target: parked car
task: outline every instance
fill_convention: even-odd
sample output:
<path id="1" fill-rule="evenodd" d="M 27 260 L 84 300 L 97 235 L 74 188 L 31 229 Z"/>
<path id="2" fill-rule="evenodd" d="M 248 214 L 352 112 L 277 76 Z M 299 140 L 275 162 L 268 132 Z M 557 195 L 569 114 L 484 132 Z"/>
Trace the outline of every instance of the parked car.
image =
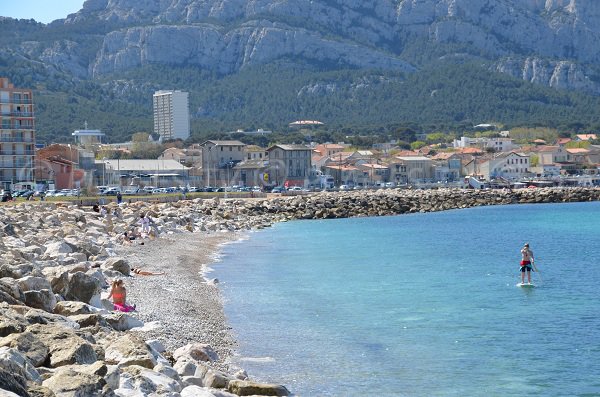
<path id="1" fill-rule="evenodd" d="M 345 185 L 340 185 L 339 188 L 339 190 L 348 191 L 346 190 L 351 190 L 349 185 L 347 185 L 343 184 Z"/>
<path id="2" fill-rule="evenodd" d="M 271 193 L 281 193 L 285 191 L 285 188 L 281 187 L 274 187 L 271 191 Z"/>
<path id="3" fill-rule="evenodd" d="M 120 188 L 116 187 L 112 187 L 107 189 L 101 194 L 106 195 L 112 195 L 116 196 L 120 191 Z"/>
<path id="4" fill-rule="evenodd" d="M 123 193 L 123 195 L 134 195 L 139 194 L 140 190 L 138 187 L 128 187 Z"/>

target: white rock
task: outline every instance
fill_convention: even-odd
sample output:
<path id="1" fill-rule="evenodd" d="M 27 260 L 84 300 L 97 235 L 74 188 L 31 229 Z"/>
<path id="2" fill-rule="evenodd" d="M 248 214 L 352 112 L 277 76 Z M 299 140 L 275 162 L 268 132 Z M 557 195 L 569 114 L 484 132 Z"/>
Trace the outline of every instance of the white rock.
<path id="1" fill-rule="evenodd" d="M 209 389 L 203 388 L 199 386 L 193 385 L 189 386 L 186 386 L 180 393 L 181 397 L 216 397 Z"/>

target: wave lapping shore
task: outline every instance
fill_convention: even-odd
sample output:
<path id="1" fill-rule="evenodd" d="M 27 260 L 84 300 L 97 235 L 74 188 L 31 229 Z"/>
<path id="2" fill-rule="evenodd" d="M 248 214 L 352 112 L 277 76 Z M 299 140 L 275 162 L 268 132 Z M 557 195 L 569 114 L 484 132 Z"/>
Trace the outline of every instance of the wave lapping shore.
<path id="1" fill-rule="evenodd" d="M 121 206 L 109 205 L 106 216 L 75 205 L 46 203 L 29 203 L 0 206 L 0 388 L 4 395 L 35 396 L 121 396 L 144 395 L 181 396 L 289 395 L 284 385 L 252 382 L 242 370 L 228 368 L 227 359 L 235 345 L 227 327 L 217 286 L 204 279 L 202 272 L 219 249 L 220 244 L 239 238 L 235 231 L 265 228 L 276 222 L 297 219 L 316 219 L 426 212 L 486 205 L 525 203 L 550 203 L 600 200 L 600 189 L 549 188 L 513 190 L 459 190 L 455 189 L 359 191 L 244 200 L 198 199 L 161 204 L 140 202 Z M 114 312 L 111 302 L 104 299 L 110 279 L 126 278 L 129 299 L 138 304 L 139 311 L 131 313 Z M 151 232 L 123 245 L 123 233 L 139 227 L 140 214 L 152 218 Z M 166 275 L 146 276 L 132 274 L 133 267 L 154 271 L 165 271 Z"/>

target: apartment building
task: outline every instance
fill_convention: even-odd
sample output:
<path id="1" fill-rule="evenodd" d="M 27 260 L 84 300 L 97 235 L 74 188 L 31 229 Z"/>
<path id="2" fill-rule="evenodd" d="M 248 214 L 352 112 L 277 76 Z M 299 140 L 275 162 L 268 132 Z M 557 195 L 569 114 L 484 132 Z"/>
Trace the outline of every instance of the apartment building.
<path id="1" fill-rule="evenodd" d="M 1 124 L 0 135 L 0 188 L 16 190 L 23 188 L 33 188 L 34 182 L 35 130 L 34 105 L 32 95 L 32 90 L 16 88 L 9 82 L 8 78 L 0 78 L 0 120 Z"/>
<path id="2" fill-rule="evenodd" d="M 188 92 L 161 90 L 154 93 L 153 98 L 154 126 L 154 132 L 160 136 L 163 141 L 169 139 L 179 139 L 186 140 L 190 135 L 190 120 L 189 113 Z"/>

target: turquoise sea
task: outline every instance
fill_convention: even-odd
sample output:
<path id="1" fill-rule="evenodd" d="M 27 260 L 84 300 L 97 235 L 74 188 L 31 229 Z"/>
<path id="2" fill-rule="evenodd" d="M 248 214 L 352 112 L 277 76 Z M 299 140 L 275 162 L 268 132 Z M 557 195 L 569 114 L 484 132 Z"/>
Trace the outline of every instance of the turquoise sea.
<path id="1" fill-rule="evenodd" d="M 249 239 L 225 246 L 221 262 L 213 266 L 224 296 L 226 314 L 240 345 L 235 361 L 257 380 L 282 383 L 298 396 L 600 396 L 600 203 L 587 203 L 496 206 L 401 216 L 281 223 L 262 231 L 251 233 Z M 526 241 L 532 246 L 540 273 L 532 275 L 537 289 L 518 288 L 520 249 Z"/>

